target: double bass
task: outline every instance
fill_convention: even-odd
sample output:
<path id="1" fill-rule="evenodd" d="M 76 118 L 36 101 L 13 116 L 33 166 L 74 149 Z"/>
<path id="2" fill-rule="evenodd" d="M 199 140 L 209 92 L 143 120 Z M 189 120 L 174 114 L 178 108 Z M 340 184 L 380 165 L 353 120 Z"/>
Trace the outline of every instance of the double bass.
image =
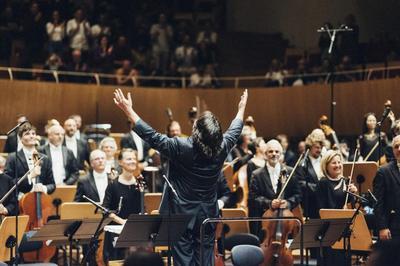
<path id="1" fill-rule="evenodd" d="M 52 200 L 51 196 L 41 192 L 29 192 L 22 197 L 20 201 L 20 209 L 22 213 L 29 216 L 28 226 L 27 230 L 36 230 L 42 227 L 47 221 L 48 217 L 54 213 L 53 207 Z M 49 262 L 51 258 L 55 255 L 56 249 L 57 248 L 48 246 L 44 241 L 42 246 L 39 250 L 35 251 L 27 252 L 23 253 L 24 261 L 29 262 Z M 33 159 L 35 163 L 39 160 L 39 155 L 37 152 L 33 154 Z M 40 165 L 36 167 L 40 167 Z"/>
<path id="2" fill-rule="evenodd" d="M 290 250 L 286 246 L 289 235 L 295 236 L 300 231 L 300 225 L 293 219 L 287 219 L 289 220 L 269 221 L 267 220 L 262 222 L 262 227 L 266 232 L 266 236 L 261 246 L 264 252 L 264 259 L 263 266 L 284 266 L 293 265 L 294 260 Z M 287 169 L 282 169 L 280 177 L 280 183 L 282 184 L 282 188 L 277 198 L 279 201 L 283 200 L 286 187 L 294 174 L 296 169 L 304 155 L 298 159 L 298 160 L 294 168 L 289 176 L 287 176 Z M 285 217 L 295 217 L 289 209 L 285 208 L 279 208 L 275 209 L 269 208 L 262 217 L 279 219 Z"/>

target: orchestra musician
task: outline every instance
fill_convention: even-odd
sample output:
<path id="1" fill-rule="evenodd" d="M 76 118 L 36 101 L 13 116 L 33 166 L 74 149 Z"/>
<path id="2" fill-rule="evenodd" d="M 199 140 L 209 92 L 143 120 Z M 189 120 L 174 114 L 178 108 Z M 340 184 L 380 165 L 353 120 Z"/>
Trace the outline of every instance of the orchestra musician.
<path id="1" fill-rule="evenodd" d="M 381 240 L 394 239 L 400 239 L 400 202 L 398 194 L 400 190 L 400 174 L 399 170 L 400 166 L 400 135 L 393 138 L 392 145 L 393 153 L 396 160 L 385 165 L 378 170 L 373 182 L 373 190 L 377 200 L 375 211 L 379 233 L 379 237 Z"/>
<path id="2" fill-rule="evenodd" d="M 249 150 L 249 145 L 251 142 L 251 134 L 250 127 L 246 126 L 244 126 L 241 134 L 236 145 L 232 150 L 231 153 L 233 162 L 236 158 L 237 161 L 233 164 L 233 171 L 236 172 L 244 165 L 248 163 L 248 162 L 253 156 L 250 149 Z"/>
<path id="3" fill-rule="evenodd" d="M 280 182 L 279 178 L 283 170 L 287 172 L 288 176 L 291 172 L 292 168 L 283 166 L 279 161 L 283 150 L 281 145 L 277 140 L 273 139 L 266 143 L 266 164 L 265 166 L 254 171 L 251 180 L 249 191 L 249 216 L 256 217 L 262 217 L 265 211 L 270 208 L 274 209 L 281 208 L 287 208 L 291 210 L 298 206 L 301 200 L 301 190 L 298 181 L 294 175 L 290 180 L 286 189 L 284 200 L 278 200 L 277 197 L 283 185 Z M 250 228 L 252 234 L 259 236 L 260 240 L 264 239 L 264 234 L 261 230 L 261 222 L 253 222 Z"/>
<path id="4" fill-rule="evenodd" d="M 99 149 L 101 149 L 106 155 L 106 168 L 105 170 L 107 174 L 114 176 L 112 171 L 120 172 L 121 170 L 117 159 L 116 156 L 118 148 L 115 139 L 112 137 L 104 137 L 99 144 Z"/>
<path id="5" fill-rule="evenodd" d="M 106 155 L 102 150 L 96 149 L 91 152 L 89 157 L 91 169 L 88 174 L 82 177 L 78 180 L 76 193 L 74 199 L 75 202 L 84 202 L 88 201 L 82 196 L 85 195 L 96 202 L 103 202 L 105 191 L 108 185 L 111 181 L 110 177 L 105 170 L 106 168 Z"/>
<path id="6" fill-rule="evenodd" d="M 306 147 L 309 151 L 309 155 L 303 159 L 300 166 L 296 170 L 296 176 L 300 184 L 302 191 L 302 205 L 304 212 L 304 216 L 310 218 L 319 218 L 319 209 L 317 203 L 316 193 L 316 189 L 318 181 L 323 175 L 320 164 L 321 160 L 321 154 L 324 146 L 325 136 L 321 129 L 316 129 L 307 136 L 305 141 Z"/>
<path id="7" fill-rule="evenodd" d="M 362 128 L 362 134 L 358 137 L 358 142 L 360 150 L 360 155 L 364 161 L 373 161 L 377 162 L 380 158 L 379 155 L 382 156 L 384 155 L 385 148 L 387 145 L 387 139 L 385 133 L 381 132 L 381 142 L 380 146 L 375 147 L 379 142 L 377 126 L 377 119 L 375 114 L 370 112 L 364 115 L 364 118 Z M 379 154 L 379 150 L 381 150 L 381 154 Z"/>
<path id="8" fill-rule="evenodd" d="M 254 157 L 250 159 L 250 160 L 247 165 L 247 180 L 249 186 L 251 182 L 252 173 L 257 169 L 265 166 L 266 160 L 265 162 L 266 144 L 262 137 L 257 137 L 254 142 L 253 141 L 250 145 L 250 149 L 253 150 Z"/>
<path id="9" fill-rule="evenodd" d="M 59 125 L 52 125 L 48 130 L 48 139 L 49 143 L 43 146 L 38 149 L 40 153 L 46 154 L 52 162 L 52 168 L 55 181 L 56 185 L 71 185 L 75 184 L 79 177 L 78 163 L 72 151 L 65 146 L 62 145 L 64 137 L 65 132 L 63 128 Z"/>
<path id="10" fill-rule="evenodd" d="M 140 182 L 135 175 L 138 166 L 138 162 L 136 152 L 132 149 L 122 149 L 118 157 L 118 159 L 122 172 L 119 176 L 110 183 L 108 185 L 105 192 L 105 196 L 102 205 L 110 210 L 116 210 L 118 213 L 111 213 L 110 216 L 115 224 L 123 225 L 130 214 L 140 214 L 142 205 L 140 192 L 138 188 Z M 125 258 L 125 249 L 115 248 L 112 245 L 112 234 L 107 232 L 105 237 L 104 248 L 104 258 L 106 262 L 110 260 L 119 260 Z"/>
<path id="11" fill-rule="evenodd" d="M 133 124 L 133 130 L 152 147 L 170 159 L 169 172 L 168 177 L 177 194 L 170 192 L 169 186 L 164 186 L 164 192 L 160 208 L 160 214 L 167 214 L 169 209 L 172 214 L 178 213 L 192 215 L 185 232 L 173 246 L 174 265 L 200 265 L 200 226 L 204 219 L 218 217 L 218 212 L 216 186 L 224 162 L 229 152 L 239 138 L 243 125 L 243 118 L 248 96 L 247 90 L 245 90 L 238 105 L 238 110 L 235 118 L 232 122 L 230 127 L 223 135 L 219 122 L 213 113 L 208 111 L 201 114 L 194 123 L 192 134 L 189 138 L 170 138 L 157 132 L 141 119 L 133 109 L 131 95 L 126 98 L 119 88 L 114 93 L 114 102 L 127 116 Z M 204 238 L 203 260 L 204 265 L 213 265 L 214 249 L 215 225 L 211 225 L 206 231 Z M 173 199 L 169 203 L 168 199 Z"/>
<path id="12" fill-rule="evenodd" d="M 343 175 L 342 157 L 339 151 L 329 150 L 324 155 L 321 160 L 321 169 L 323 173 L 323 177 L 319 181 L 317 187 L 317 196 L 319 207 L 322 209 L 342 209 L 346 204 L 346 198 L 349 198 L 354 205 L 354 200 L 352 196 L 348 197 L 346 191 L 349 191 L 353 193 L 357 193 L 357 187 L 351 183 L 349 185 L 347 179 Z M 331 266 L 342 265 L 351 265 L 346 263 L 344 253 L 342 250 L 338 251 L 330 248 L 324 248 L 323 265 Z"/>
<path id="13" fill-rule="evenodd" d="M 39 154 L 39 157 L 43 159 L 40 165 L 34 165 L 33 153 L 37 153 L 36 148 L 37 141 L 36 136 L 36 128 L 28 122 L 19 127 L 18 133 L 23 147 L 15 153 L 10 153 L 7 159 L 5 173 L 13 178 L 16 176 L 19 178 L 23 176 L 27 171 L 35 167 L 35 168 L 24 181 L 22 181 L 18 187 L 20 192 L 26 193 L 31 191 L 38 192 L 42 192 L 48 194 L 50 194 L 56 189 L 52 168 L 51 160 L 44 154 Z"/>

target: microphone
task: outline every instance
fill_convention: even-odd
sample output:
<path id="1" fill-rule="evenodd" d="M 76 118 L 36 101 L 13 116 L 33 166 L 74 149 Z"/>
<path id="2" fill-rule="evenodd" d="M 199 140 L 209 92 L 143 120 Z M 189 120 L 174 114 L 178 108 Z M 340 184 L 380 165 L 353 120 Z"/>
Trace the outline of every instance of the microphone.
<path id="1" fill-rule="evenodd" d="M 370 189 L 368 189 L 368 192 L 369 194 L 375 202 L 375 204 L 379 202 L 378 201 L 374 194 L 372 193 Z"/>
<path id="2" fill-rule="evenodd" d="M 13 128 L 6 133 L 6 135 L 8 135 L 12 133 L 12 132 L 16 130 L 21 126 L 24 124 L 30 122 L 27 120 L 24 121 L 18 124 Z"/>
<path id="3" fill-rule="evenodd" d="M 307 149 L 304 155 L 303 160 L 301 164 L 301 168 L 302 166 L 304 168 L 306 165 L 306 160 L 308 160 L 308 157 L 310 149 Z"/>
<path id="4" fill-rule="evenodd" d="M 122 195 L 119 200 L 117 212 L 115 213 L 119 214 L 121 210 L 122 206 L 122 202 L 123 198 Z"/>

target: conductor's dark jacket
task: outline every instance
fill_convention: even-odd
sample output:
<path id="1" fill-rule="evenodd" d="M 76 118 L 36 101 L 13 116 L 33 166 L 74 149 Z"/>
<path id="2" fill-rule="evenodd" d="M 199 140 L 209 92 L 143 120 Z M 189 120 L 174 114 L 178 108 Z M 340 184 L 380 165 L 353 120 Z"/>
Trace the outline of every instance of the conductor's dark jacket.
<path id="1" fill-rule="evenodd" d="M 169 179 L 177 193 L 179 198 L 173 196 L 171 212 L 185 214 L 193 215 L 188 225 L 188 229 L 193 229 L 197 217 L 218 217 L 217 196 L 217 181 L 221 171 L 224 162 L 228 154 L 239 138 L 244 123 L 239 119 L 235 119 L 223 136 L 223 140 L 221 144 L 222 149 L 219 155 L 213 158 L 207 158 L 194 146 L 192 137 L 185 138 L 177 137 L 171 138 L 157 132 L 142 120 L 138 120 L 133 130 L 153 148 L 157 150 L 169 159 Z M 168 214 L 168 206 L 169 190 L 164 185 L 164 192 L 160 207 L 160 214 Z"/>

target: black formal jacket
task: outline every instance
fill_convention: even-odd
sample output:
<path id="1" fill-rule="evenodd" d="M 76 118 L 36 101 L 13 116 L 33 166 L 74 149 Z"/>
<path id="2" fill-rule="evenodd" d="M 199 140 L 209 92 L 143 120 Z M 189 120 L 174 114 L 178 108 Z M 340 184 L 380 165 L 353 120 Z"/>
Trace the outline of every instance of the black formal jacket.
<path id="1" fill-rule="evenodd" d="M 5 143 L 3 151 L 5 153 L 11 153 L 16 151 L 17 149 L 17 133 L 15 131 L 8 135 L 8 136 Z"/>
<path id="2" fill-rule="evenodd" d="M 302 204 L 304 211 L 306 217 L 315 218 L 319 218 L 319 206 L 317 200 L 316 189 L 317 191 L 317 185 L 319 181 L 316 173 L 309 158 L 306 158 L 301 161 L 299 165 L 296 169 L 295 175 L 300 185 L 302 192 Z M 301 166 L 304 165 L 304 167 Z"/>
<path id="3" fill-rule="evenodd" d="M 129 132 L 128 132 L 121 138 L 120 145 L 121 149 L 128 148 L 130 148 L 137 151 L 137 147 L 134 141 L 132 134 Z M 143 149 L 143 158 L 140 162 L 147 161 L 149 155 L 148 155 L 150 147 L 148 143 L 142 139 Z"/>
<path id="4" fill-rule="evenodd" d="M 23 150 L 24 149 L 20 149 L 17 153 L 13 153 L 9 154 L 6 162 L 6 166 L 5 173 L 10 176 L 14 179 L 15 177 L 15 170 L 16 170 L 18 178 L 22 177 L 29 169 Z M 40 157 L 43 158 L 41 164 L 41 173 L 37 179 L 38 183 L 41 183 L 47 187 L 47 193 L 50 194 L 55 190 L 55 184 L 53 175 L 52 168 L 51 160 L 44 154 L 40 153 Z M 31 192 L 33 184 L 29 184 L 28 178 L 21 182 L 19 186 L 19 190 L 24 193 Z M 15 155 L 18 153 L 18 156 Z"/>
<path id="5" fill-rule="evenodd" d="M 228 185 L 226 178 L 223 174 L 222 171 L 217 181 L 217 196 L 218 200 L 220 200 L 224 203 L 224 207 L 222 208 L 231 208 L 236 202 L 235 196 L 231 191 Z"/>
<path id="6" fill-rule="evenodd" d="M 63 162 L 64 167 L 66 176 L 63 182 L 68 185 L 73 185 L 78 180 L 79 176 L 79 172 L 78 163 L 72 151 L 67 148 L 66 146 L 61 146 L 62 150 Z M 40 152 L 47 155 L 48 158 L 53 162 L 52 157 L 51 159 L 50 145 L 48 144 L 43 146 L 42 146 L 37 150 Z"/>
<path id="7" fill-rule="evenodd" d="M 169 179 L 178 194 L 178 198 L 170 194 L 169 190 L 165 184 L 164 191 L 160 207 L 160 214 L 168 214 L 168 200 L 170 195 L 173 198 L 171 212 L 193 215 L 187 229 L 193 229 L 195 225 L 196 220 L 203 216 L 212 217 L 218 217 L 217 196 L 217 180 L 220 175 L 223 164 L 228 154 L 239 138 L 244 123 L 239 119 L 235 119 L 223 136 L 223 140 L 221 144 L 221 151 L 219 155 L 213 158 L 206 158 L 198 148 L 194 145 L 192 137 L 184 138 L 177 137 L 171 138 L 157 132 L 142 120 L 139 120 L 134 127 L 135 132 L 153 148 L 157 150 L 163 155 L 170 159 L 169 168 Z"/>
<path id="8" fill-rule="evenodd" d="M 249 205 L 253 207 L 254 216 L 261 217 L 266 210 L 270 208 L 272 200 L 277 198 L 283 184 L 278 183 L 277 193 L 274 192 L 270 176 L 268 170 L 267 166 L 254 170 L 251 180 L 249 191 L 249 201 L 253 202 Z M 288 201 L 289 210 L 297 207 L 301 200 L 301 190 L 297 178 L 293 176 L 286 187 L 284 195 L 284 199 Z M 289 175 L 293 169 L 287 166 Z"/>
<path id="9" fill-rule="evenodd" d="M 100 202 L 100 198 L 99 195 L 94 178 L 92 169 L 88 174 L 82 177 L 78 180 L 76 193 L 74 199 L 75 202 L 87 202 L 87 200 L 83 198 L 83 194 L 90 198 L 96 202 Z M 108 181 L 111 182 L 111 180 L 109 177 Z"/>
<path id="10" fill-rule="evenodd" d="M 87 161 L 90 166 L 89 158 L 90 150 L 88 144 L 82 140 L 78 140 L 77 138 L 77 158 L 78 166 L 79 170 L 84 170 L 85 168 L 85 161 Z M 64 138 L 63 146 L 67 147 L 66 146 L 66 143 Z"/>
<path id="11" fill-rule="evenodd" d="M 375 213 L 376 215 L 378 228 L 379 230 L 388 228 L 392 228 L 393 226 L 400 227 L 400 225 L 396 225 L 392 224 L 390 220 L 391 216 L 395 216 L 400 217 L 400 199 L 399 195 L 400 187 L 400 174 L 399 169 L 396 162 L 392 162 L 382 167 L 378 170 L 373 182 L 373 191 L 378 201 L 375 208 Z M 400 230 L 397 234 L 397 236 L 400 232 Z M 400 219 L 395 219 L 399 221 Z"/>
<path id="12" fill-rule="evenodd" d="M 1 175 L 0 173 L 0 198 L 2 198 L 12 187 L 14 183 L 11 177 L 6 174 L 2 173 Z M 6 199 L 3 203 L 3 207 L 7 208 L 8 213 L 8 216 L 15 216 L 17 211 L 17 199 L 15 195 L 15 193 L 11 193 Z"/>

